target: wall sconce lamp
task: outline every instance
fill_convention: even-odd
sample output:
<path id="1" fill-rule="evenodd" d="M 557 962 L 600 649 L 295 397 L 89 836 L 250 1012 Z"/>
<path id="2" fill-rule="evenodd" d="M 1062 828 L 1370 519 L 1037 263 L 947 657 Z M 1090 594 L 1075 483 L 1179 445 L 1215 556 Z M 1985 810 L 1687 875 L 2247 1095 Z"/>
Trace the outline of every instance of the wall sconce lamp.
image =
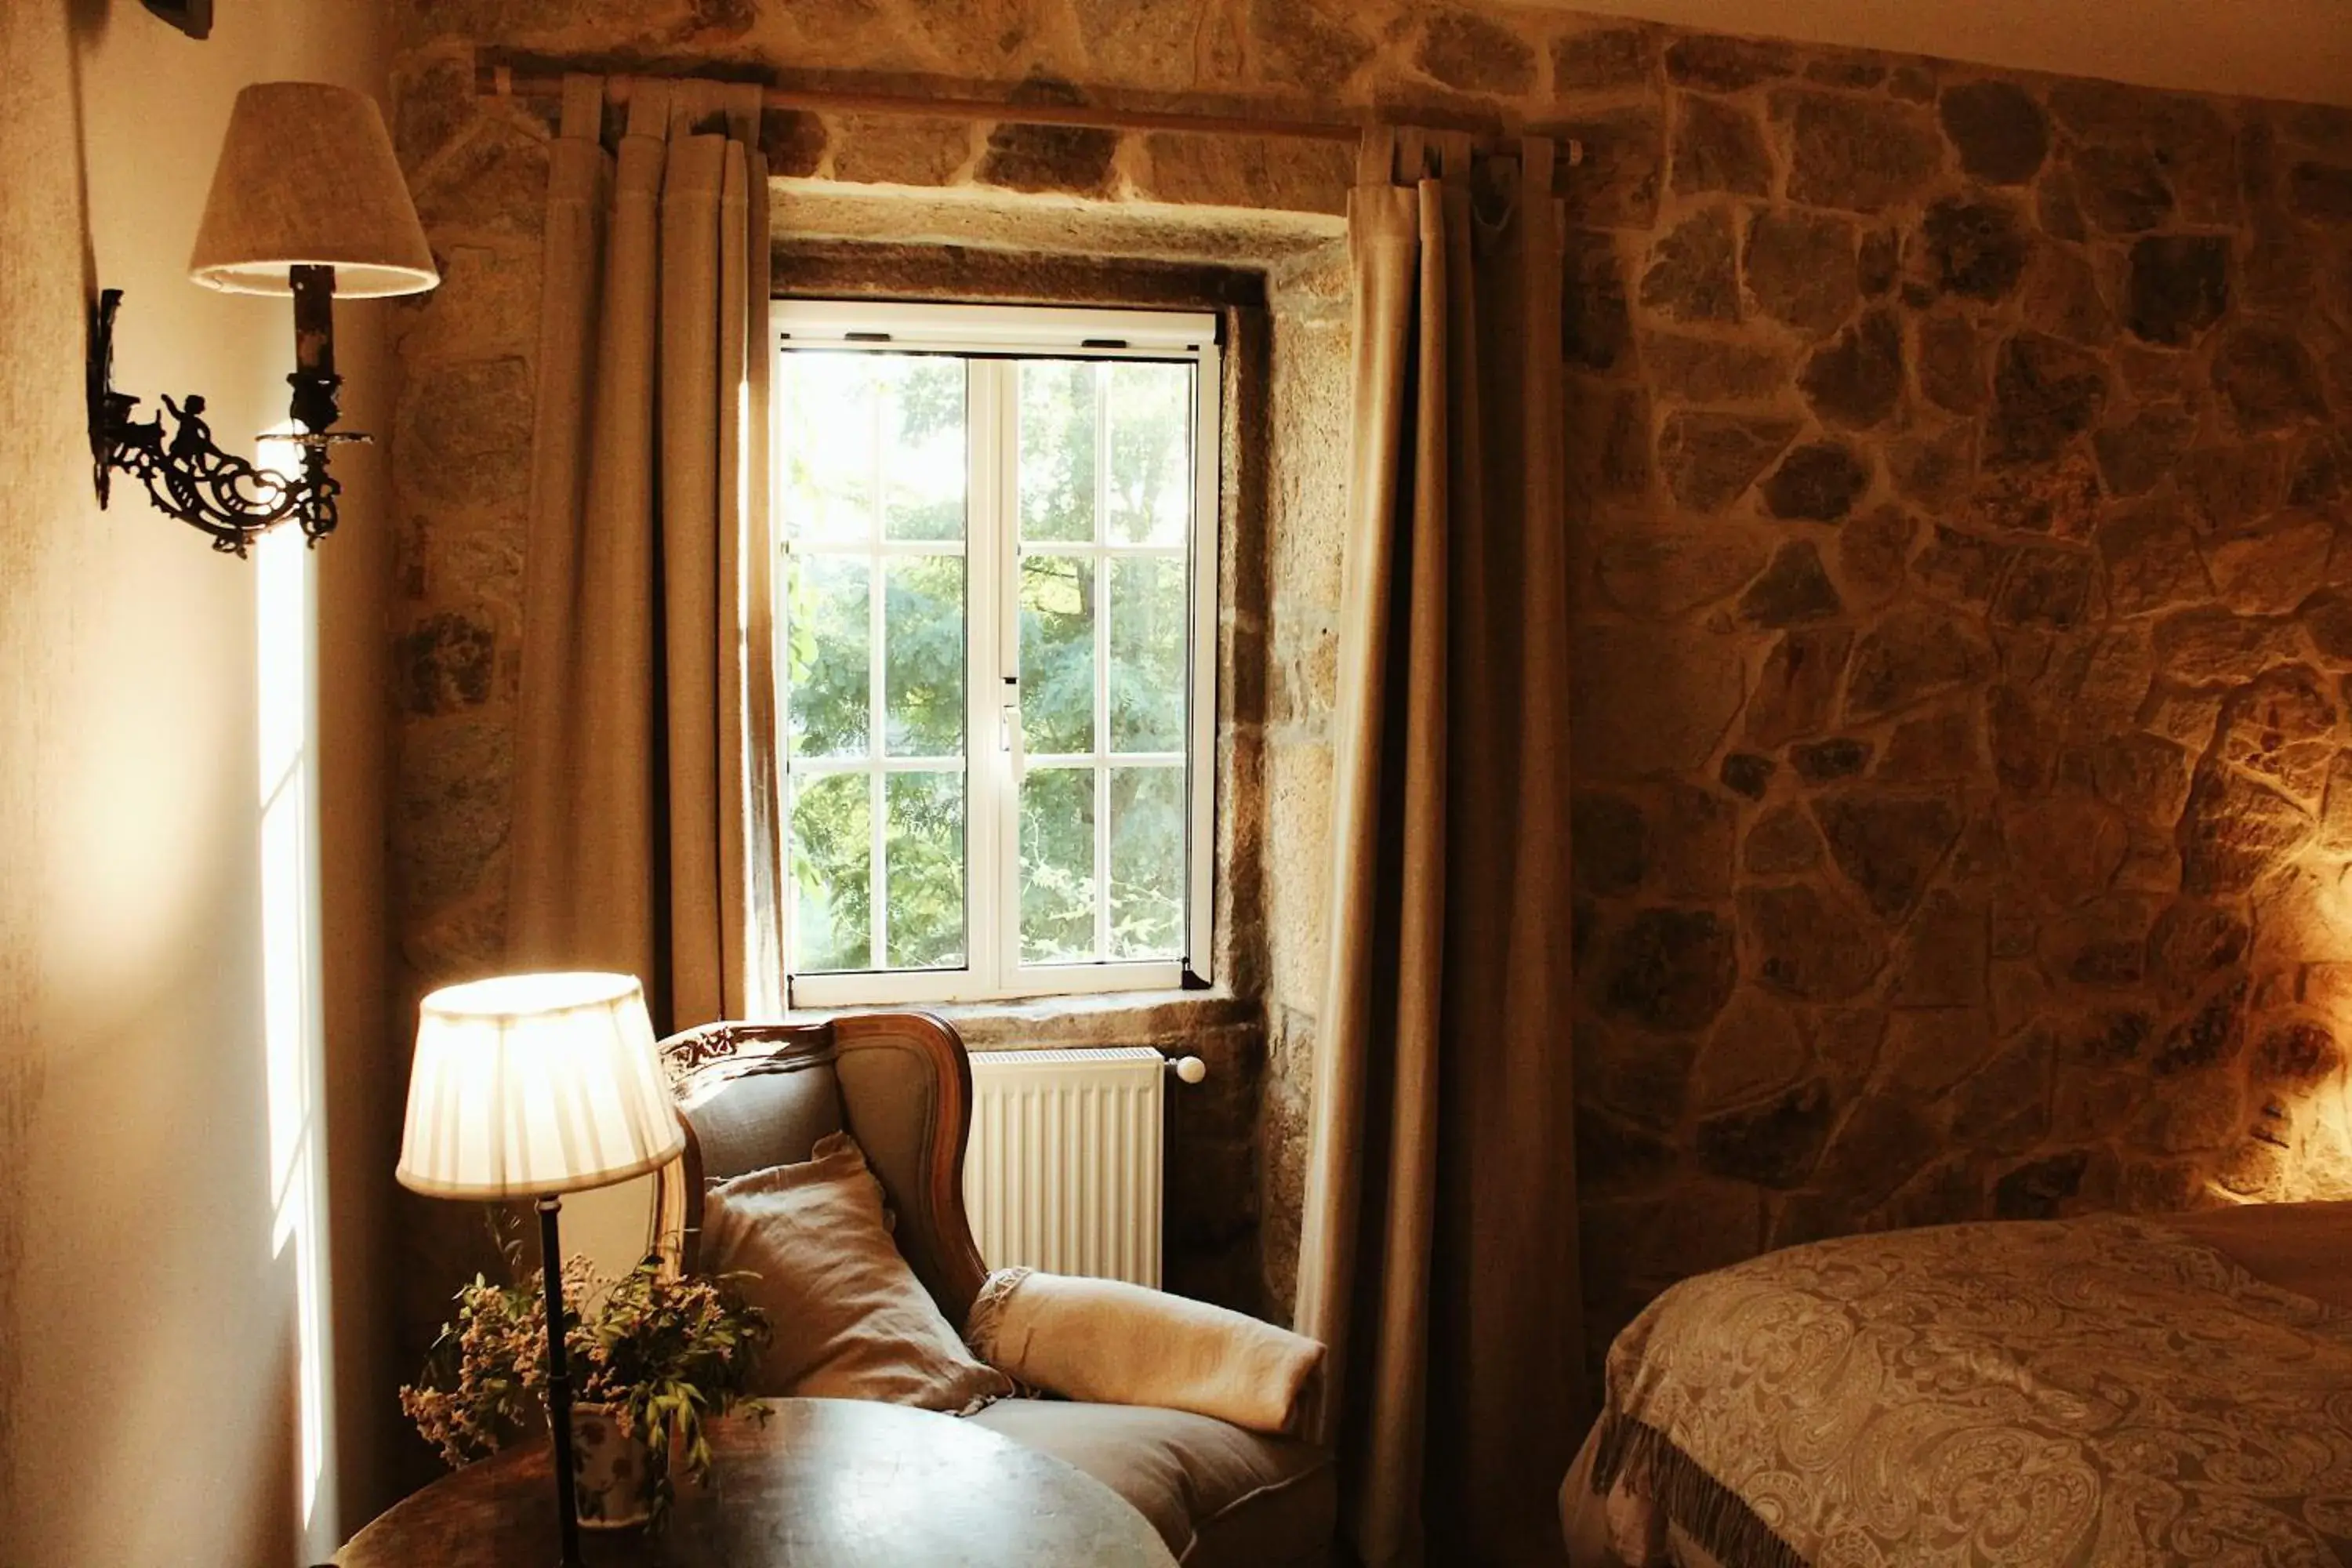
<path id="1" fill-rule="evenodd" d="M 112 334 L 122 291 L 104 289 L 91 315 L 87 384 L 95 490 L 103 509 L 115 469 L 139 479 L 158 509 L 211 535 L 215 549 L 243 557 L 254 536 L 292 519 L 313 543 L 335 528 L 341 484 L 328 472 L 330 446 L 370 437 L 331 429 L 340 416 L 333 348 L 333 297 L 378 298 L 430 290 L 440 280 L 380 112 L 371 98 L 351 89 L 318 83 L 276 82 L 246 87 L 235 105 L 190 264 L 192 280 L 224 291 L 286 296 L 293 299 L 296 360 L 290 413 L 299 431 L 283 438 L 301 448 L 300 473 L 280 477 L 215 445 L 200 395 L 162 399 L 176 426 L 167 438 L 161 414 L 142 421 L 132 416 L 141 399 L 115 391 L 111 382 Z"/>

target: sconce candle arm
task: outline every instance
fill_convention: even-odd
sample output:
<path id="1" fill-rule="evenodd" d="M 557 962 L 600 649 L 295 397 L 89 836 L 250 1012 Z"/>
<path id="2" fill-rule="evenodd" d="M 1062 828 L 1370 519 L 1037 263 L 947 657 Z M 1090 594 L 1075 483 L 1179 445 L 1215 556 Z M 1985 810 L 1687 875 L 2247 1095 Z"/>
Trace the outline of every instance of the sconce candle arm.
<path id="1" fill-rule="evenodd" d="M 132 417 L 141 399 L 115 391 L 111 383 L 112 331 L 122 291 L 105 289 L 92 312 L 88 374 L 89 413 L 95 488 L 101 509 L 110 500 L 110 475 L 118 469 L 138 479 L 157 509 L 207 533 L 217 550 L 243 557 L 257 535 L 290 520 L 298 522 L 313 545 L 337 526 L 341 483 L 329 472 L 328 448 L 337 442 L 371 439 L 357 433 L 336 433 L 341 380 L 334 368 L 332 309 L 334 269 L 322 265 L 292 267 L 297 369 L 288 379 L 293 389 L 289 412 L 299 432 L 282 438 L 301 450 L 299 472 L 285 476 L 263 470 L 249 459 L 219 449 L 212 436 L 202 395 L 161 399 L 175 426 L 167 440 L 161 414 L 143 421 Z"/>

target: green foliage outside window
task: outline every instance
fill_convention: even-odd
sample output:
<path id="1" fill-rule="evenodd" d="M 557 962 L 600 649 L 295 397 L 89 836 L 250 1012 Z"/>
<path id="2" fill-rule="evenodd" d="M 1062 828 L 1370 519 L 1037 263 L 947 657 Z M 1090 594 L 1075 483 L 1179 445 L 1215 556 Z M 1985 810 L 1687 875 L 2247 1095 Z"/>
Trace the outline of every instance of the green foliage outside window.
<path id="1" fill-rule="evenodd" d="M 961 553 L 871 553 L 877 541 L 900 545 L 965 538 L 966 384 L 963 361 L 891 353 L 792 353 L 777 388 L 785 411 L 783 526 L 800 542 L 784 573 L 789 747 L 793 761 L 872 759 L 877 736 L 873 593 L 881 592 L 880 744 L 885 757 L 954 762 L 957 767 L 872 773 L 790 771 L 796 972 L 961 966 L 966 961 L 966 562 Z M 1192 510 L 1192 368 L 1180 363 L 1024 360 L 1018 371 L 1017 504 L 1021 737 L 1034 764 L 1019 792 L 1020 944 L 1025 963 L 1178 956 L 1183 942 L 1189 574 L 1182 556 L 1096 556 L 1093 544 L 1184 547 Z M 1097 815 L 1108 799 L 1108 948 L 1097 947 Z M 885 905 L 886 950 L 871 939 L 877 869 Z M 1097 641 L 1108 652 L 1097 732 Z M 1111 752 L 1105 796 L 1091 755 Z M 1115 760 L 1140 752 L 1164 759 L 1142 765 Z M 884 866 L 874 865 L 877 805 Z"/>

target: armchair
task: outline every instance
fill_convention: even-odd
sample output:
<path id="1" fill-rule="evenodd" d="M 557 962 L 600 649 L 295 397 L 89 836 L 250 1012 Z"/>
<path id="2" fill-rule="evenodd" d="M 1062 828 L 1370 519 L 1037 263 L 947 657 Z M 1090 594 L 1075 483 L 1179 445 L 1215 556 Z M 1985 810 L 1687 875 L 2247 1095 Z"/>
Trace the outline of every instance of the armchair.
<path id="1" fill-rule="evenodd" d="M 688 1129 L 686 1153 L 664 1172 L 657 1187 L 659 1237 L 679 1268 L 695 1268 L 704 1185 L 779 1163 L 807 1161 L 818 1138 L 845 1128 L 858 1141 L 896 1217 L 894 1241 L 950 1322 L 961 1327 L 987 1275 L 962 1205 L 962 1167 L 972 1108 L 966 1048 L 951 1026 L 924 1013 L 866 1013 L 801 1024 L 717 1023 L 684 1032 L 663 1042 L 663 1057 Z M 1308 1445 L 1263 1436 L 1202 1415 L 1157 1409 L 1029 1399 L 1004 1401 L 969 1418 L 1095 1476 L 1141 1511 L 1186 1568 L 1306 1568 L 1327 1562 L 1336 1518 L 1336 1481 L 1328 1455 Z"/>

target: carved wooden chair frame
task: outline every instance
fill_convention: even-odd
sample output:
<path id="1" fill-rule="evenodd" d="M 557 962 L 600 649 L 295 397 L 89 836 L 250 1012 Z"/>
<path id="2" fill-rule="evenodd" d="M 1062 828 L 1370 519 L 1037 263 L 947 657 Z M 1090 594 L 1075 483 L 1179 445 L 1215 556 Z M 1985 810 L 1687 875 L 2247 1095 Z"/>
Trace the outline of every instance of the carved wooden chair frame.
<path id="1" fill-rule="evenodd" d="M 873 1049 L 911 1050 L 924 1062 L 931 1086 L 919 1179 L 930 1219 L 929 1244 L 938 1277 L 923 1280 L 952 1321 L 961 1321 L 986 1279 L 986 1269 L 971 1233 L 962 1193 L 962 1170 L 971 1119 L 972 1086 L 965 1047 L 951 1026 L 925 1013 L 856 1014 L 805 1023 L 714 1023 L 678 1033 L 661 1043 L 663 1063 L 673 1094 L 683 1108 L 743 1078 L 833 1068 L 845 1056 Z M 697 1267 L 704 1188 L 703 1154 L 690 1119 L 685 1119 L 686 1148 L 680 1158 L 658 1173 L 656 1223 L 656 1246 L 669 1268 L 690 1272 Z"/>

